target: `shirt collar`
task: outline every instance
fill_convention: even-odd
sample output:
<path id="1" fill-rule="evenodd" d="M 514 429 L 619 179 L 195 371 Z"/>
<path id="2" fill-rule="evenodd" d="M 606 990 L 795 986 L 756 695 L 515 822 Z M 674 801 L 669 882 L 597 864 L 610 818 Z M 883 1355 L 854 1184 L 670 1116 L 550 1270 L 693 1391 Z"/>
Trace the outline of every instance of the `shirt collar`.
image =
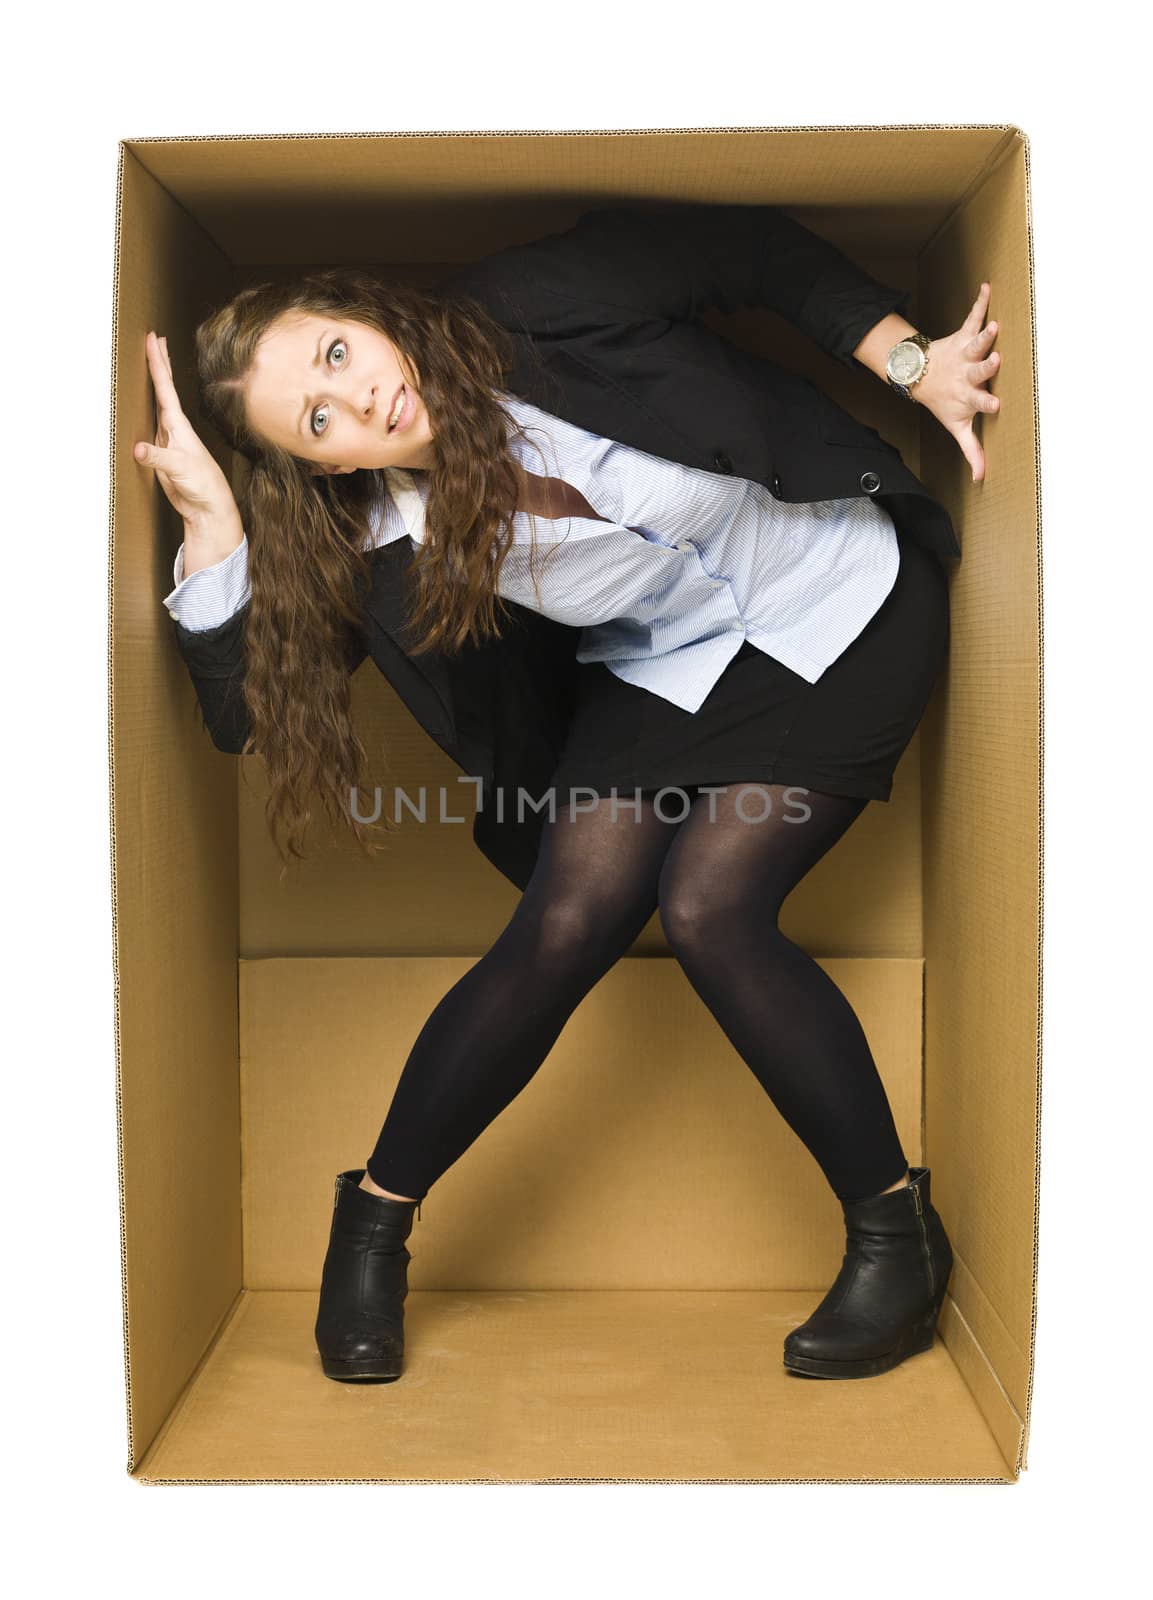
<path id="1" fill-rule="evenodd" d="M 418 543 L 423 542 L 425 522 L 425 497 L 418 488 L 412 471 L 398 467 L 383 468 L 386 489 L 404 523 L 407 533 Z"/>

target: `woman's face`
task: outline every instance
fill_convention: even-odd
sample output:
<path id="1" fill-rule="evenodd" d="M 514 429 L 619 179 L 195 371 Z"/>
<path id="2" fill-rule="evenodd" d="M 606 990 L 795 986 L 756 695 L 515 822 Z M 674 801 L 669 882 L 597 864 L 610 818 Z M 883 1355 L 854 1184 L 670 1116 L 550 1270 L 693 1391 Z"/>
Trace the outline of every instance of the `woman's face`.
<path id="1" fill-rule="evenodd" d="M 390 466 L 423 469 L 434 465 L 430 421 L 422 399 L 402 368 L 399 351 L 385 335 L 370 326 L 327 315 L 292 311 L 276 319 L 260 343 L 245 385 L 245 403 L 249 424 L 256 433 L 308 463 L 314 473 L 342 473 Z M 397 426 L 389 427 L 398 397 L 403 405 Z"/>

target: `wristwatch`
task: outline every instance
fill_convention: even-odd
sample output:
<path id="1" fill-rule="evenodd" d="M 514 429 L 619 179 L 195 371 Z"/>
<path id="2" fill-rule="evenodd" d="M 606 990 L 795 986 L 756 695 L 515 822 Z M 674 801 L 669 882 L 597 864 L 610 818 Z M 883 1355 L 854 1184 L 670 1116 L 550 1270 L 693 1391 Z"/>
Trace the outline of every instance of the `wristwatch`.
<path id="1" fill-rule="evenodd" d="M 906 399 L 916 400 L 911 391 L 913 387 L 923 376 L 928 366 L 928 353 L 931 340 L 924 334 L 916 332 L 901 340 L 891 349 L 886 360 L 885 371 L 889 384 Z"/>

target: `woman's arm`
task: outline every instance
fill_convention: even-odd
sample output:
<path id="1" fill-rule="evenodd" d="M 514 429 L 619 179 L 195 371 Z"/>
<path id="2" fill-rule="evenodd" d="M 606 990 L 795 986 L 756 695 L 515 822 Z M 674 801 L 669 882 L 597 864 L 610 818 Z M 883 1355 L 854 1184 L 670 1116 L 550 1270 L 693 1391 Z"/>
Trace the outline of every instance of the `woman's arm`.
<path id="1" fill-rule="evenodd" d="M 156 402 L 157 424 L 153 443 L 139 441 L 133 448 L 138 463 L 153 468 L 166 497 L 184 521 L 183 567 L 187 577 L 227 561 L 244 541 L 239 512 L 225 475 L 185 416 L 176 390 L 165 340 L 150 331 L 146 337 L 146 357 Z M 238 755 L 249 733 L 249 722 L 243 694 L 244 644 L 247 603 L 217 625 L 191 630 L 179 621 L 180 604 L 173 605 L 177 644 L 192 679 L 210 736 L 218 749 Z"/>
<path id="2" fill-rule="evenodd" d="M 458 275 L 449 286 L 477 293 L 506 326 L 528 334 L 563 336 L 601 323 L 620 322 L 622 311 L 632 320 L 694 318 L 708 310 L 773 309 L 846 366 L 854 366 L 854 350 L 883 317 L 908 305 L 911 294 L 879 282 L 823 238 L 772 205 L 666 203 L 658 206 L 599 208 L 585 212 L 571 229 L 498 251 Z"/>
<path id="3" fill-rule="evenodd" d="M 879 282 L 832 244 L 772 205 L 661 204 L 589 210 L 568 230 L 496 252 L 463 271 L 449 285 L 475 294 L 506 328 L 536 338 L 580 337 L 623 320 L 636 324 L 692 319 L 706 310 L 773 309 L 845 366 L 862 365 L 885 382 L 884 362 L 894 343 L 915 329 L 903 314 L 912 294 Z M 999 368 L 999 356 L 988 354 L 996 324 L 980 331 L 988 300 L 986 283 L 960 332 L 933 342 L 929 368 L 913 392 L 956 439 L 978 482 L 984 477 L 984 456 L 971 424 L 976 411 L 998 411 L 1000 402 L 983 385 Z"/>
<path id="4" fill-rule="evenodd" d="M 145 345 L 159 415 L 154 443 L 138 442 L 133 450 L 137 462 L 154 468 L 165 494 L 184 521 L 184 540 L 174 573 L 178 589 L 165 598 L 175 625 L 176 643 L 193 683 L 207 730 L 217 750 L 239 755 L 252 728 L 244 695 L 245 639 L 249 608 L 247 544 L 236 503 L 225 476 L 184 415 L 176 391 L 164 340 L 150 332 Z M 350 674 L 368 652 L 359 637 L 350 641 L 346 659 Z M 192 604 L 202 590 L 208 603 L 202 608 Z M 195 611 L 196 628 L 187 626 Z"/>
<path id="5" fill-rule="evenodd" d="M 196 555 L 186 536 L 176 554 L 173 571 L 174 589 L 162 600 L 171 617 L 190 631 L 201 631 L 218 625 L 233 616 L 249 600 L 251 591 L 248 573 L 248 547 L 246 538 L 228 555 L 214 562 L 195 567 Z"/>
<path id="6" fill-rule="evenodd" d="M 217 749 L 229 754 L 240 755 L 251 730 L 251 722 L 244 696 L 245 649 L 244 640 L 248 611 L 248 603 L 221 624 L 208 629 L 190 630 L 178 621 L 174 622 L 177 646 L 191 678 L 207 731 Z"/>
<path id="7" fill-rule="evenodd" d="M 974 483 L 983 481 L 985 473 L 984 453 L 973 429 L 973 419 L 979 412 L 994 413 L 1000 410 L 1000 400 L 985 387 L 1000 370 L 1001 356 L 991 348 L 998 327 L 995 321 L 982 328 L 989 301 L 990 286 L 986 281 L 959 331 L 930 343 L 927 370 L 909 392 L 915 401 L 925 406 L 956 440 L 972 470 Z M 854 350 L 855 358 L 886 382 L 885 360 L 894 345 L 917 330 L 899 314 L 891 313 L 878 322 Z"/>

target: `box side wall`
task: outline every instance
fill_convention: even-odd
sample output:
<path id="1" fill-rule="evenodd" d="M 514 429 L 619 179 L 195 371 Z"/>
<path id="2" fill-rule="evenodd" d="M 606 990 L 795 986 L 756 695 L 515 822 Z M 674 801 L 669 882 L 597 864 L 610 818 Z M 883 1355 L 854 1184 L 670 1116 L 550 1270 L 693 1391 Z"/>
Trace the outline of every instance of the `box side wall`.
<path id="1" fill-rule="evenodd" d="M 194 420 L 190 354 L 198 307 L 227 281 L 227 264 L 209 240 L 126 150 L 121 169 L 112 432 L 112 538 L 110 554 L 110 775 L 112 787 L 114 944 L 117 973 L 118 1121 L 121 1165 L 130 1457 L 140 1458 L 241 1287 L 241 1258 L 236 920 L 236 768 L 234 760 L 206 749 L 195 698 L 160 598 L 169 591 L 180 526 L 154 476 L 131 455 L 135 440 L 153 438 L 156 424 L 143 344 L 149 328 L 167 334 L 180 394 Z"/>
<path id="2" fill-rule="evenodd" d="M 927 1159 L 933 1170 L 934 1197 L 953 1239 L 956 1261 L 950 1292 L 966 1326 L 1023 1425 L 1027 1415 L 1032 1370 L 1039 1137 L 1039 1043 L 1041 811 L 1040 540 L 1030 245 L 1023 137 L 974 190 L 923 258 L 921 303 L 926 327 L 935 333 L 959 327 L 983 280 L 988 280 L 1002 366 L 991 386 L 1002 408 L 977 426 L 986 457 L 986 482 L 975 487 L 952 439 L 926 418 L 922 477 L 952 505 L 964 550 L 951 584 L 952 632 L 945 680 L 922 727 L 925 955 L 925 1106 Z"/>

